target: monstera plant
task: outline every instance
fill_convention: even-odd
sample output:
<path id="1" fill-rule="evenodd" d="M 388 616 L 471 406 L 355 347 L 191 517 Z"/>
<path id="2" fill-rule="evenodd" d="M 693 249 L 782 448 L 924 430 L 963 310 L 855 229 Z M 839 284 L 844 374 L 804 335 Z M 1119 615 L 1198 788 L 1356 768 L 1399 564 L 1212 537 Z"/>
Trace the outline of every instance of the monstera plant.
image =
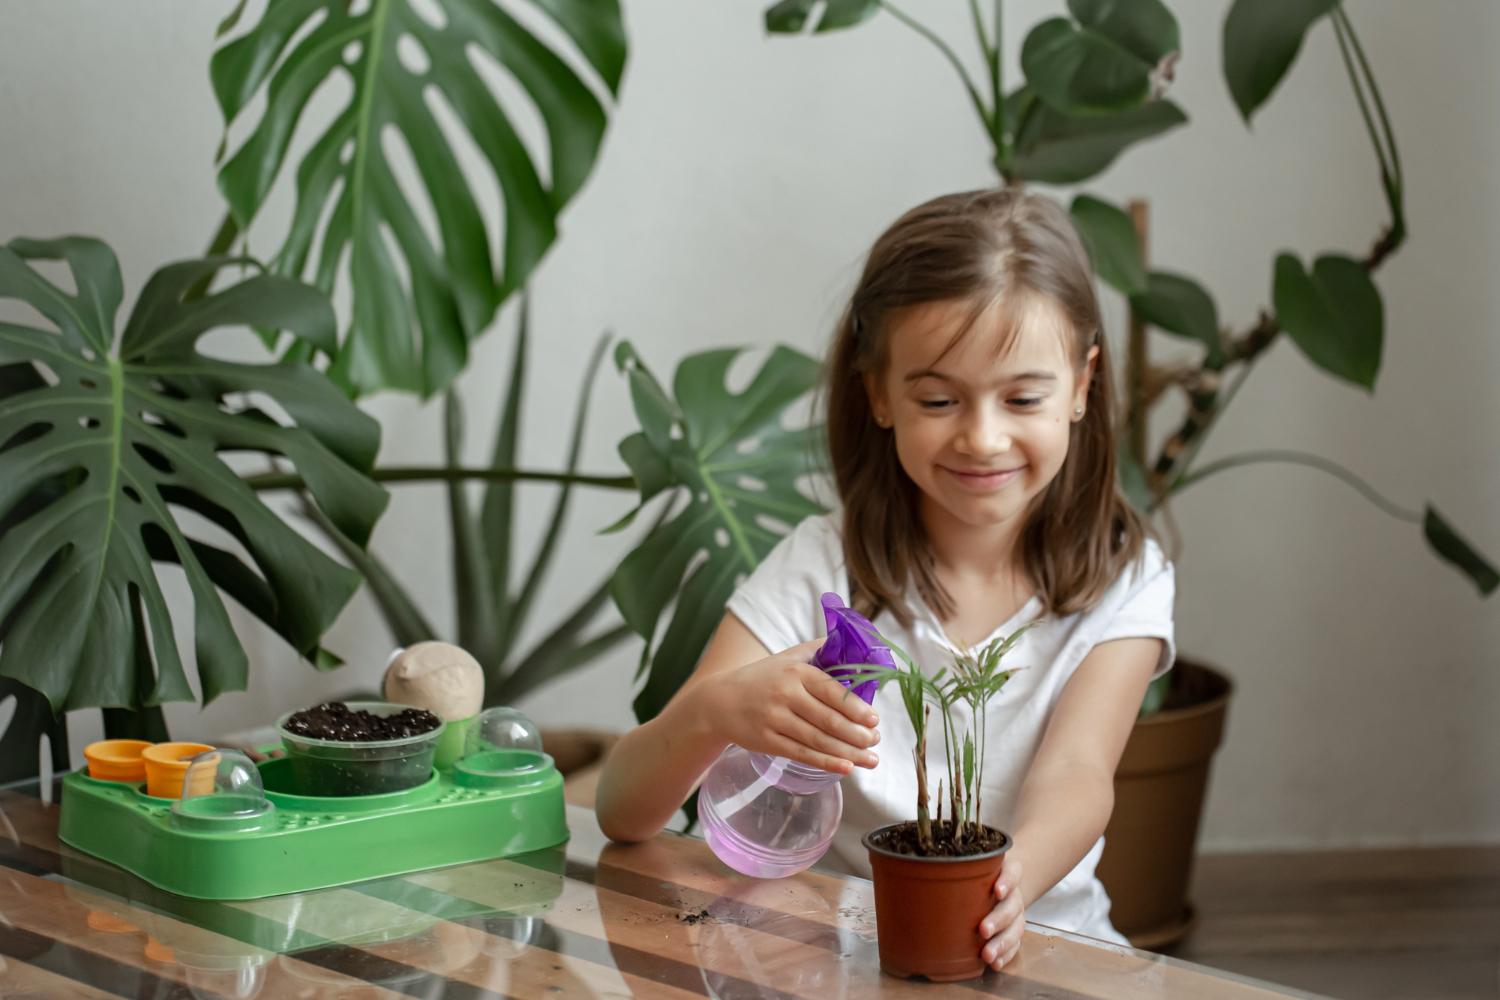
<path id="1" fill-rule="evenodd" d="M 294 361 L 244 365 L 199 353 L 199 338 L 218 326 L 273 325 L 332 348 L 335 316 L 324 294 L 293 279 L 261 272 L 189 302 L 184 293 L 235 261 L 219 258 L 170 264 L 150 277 L 122 328 L 118 323 L 123 293 L 119 265 L 109 248 L 95 239 L 14 240 L 0 249 L 0 298 L 19 300 L 38 315 L 38 324 L 0 321 L 0 671 L 0 697 L 15 696 L 13 720 L 0 741 L 0 781 L 36 773 L 40 732 L 48 733 L 55 765 L 68 761 L 62 711 L 103 706 L 108 735 L 162 737 L 160 703 L 194 698 L 155 563 L 179 566 L 191 593 L 197 684 L 205 701 L 245 686 L 249 664 L 219 594 L 227 594 L 321 669 L 339 662 L 319 646 L 320 638 L 360 584 L 359 577 L 303 538 L 249 488 L 226 458 L 245 453 L 294 466 L 322 514 L 345 535 L 363 545 L 389 497 L 368 475 L 379 443 L 379 427 L 315 370 Z M 73 290 L 48 279 L 37 264 L 65 261 Z M 274 401 L 286 416 L 268 414 L 261 397 Z"/>
<path id="2" fill-rule="evenodd" d="M 331 294 L 346 279 L 352 307 L 337 344 L 329 347 L 267 327 L 265 337 L 295 359 L 327 355 L 329 377 L 355 395 L 384 390 L 444 395 L 444 465 L 377 469 L 374 477 L 387 482 L 444 481 L 447 490 L 457 628 L 451 636 L 436 629 L 394 570 L 310 506 L 307 513 L 364 576 L 397 644 L 447 637 L 471 651 L 485 668 L 489 702 L 511 702 L 549 680 L 589 662 L 630 635 L 626 627 L 597 624 L 609 600 L 602 580 L 529 647 L 519 642 L 556 553 L 575 486 L 633 489 L 629 476 L 589 476 L 576 473 L 591 386 L 603 345 L 586 368 L 564 472 L 517 470 L 531 331 L 524 307 L 516 329 L 510 374 L 487 466 L 465 467 L 465 407 L 453 383 L 468 363 L 469 344 L 492 325 L 500 305 L 521 288 L 558 235 L 558 217 L 596 165 L 610 116 L 604 99 L 618 97 L 628 52 L 618 0 L 529 0 L 530 14 L 550 22 L 550 38 L 494 0 L 368 0 L 289 0 L 267 6 L 257 23 L 240 32 L 237 15 L 225 21 L 210 72 L 227 132 L 260 107 L 243 141 L 222 148 L 219 182 L 230 209 L 214 245 L 222 249 L 256 228 L 300 131 L 309 142 L 294 175 L 295 206 L 289 224 L 274 235 L 273 272 L 302 277 Z M 526 566 L 517 567 L 516 487 L 519 481 L 554 483 L 557 491 L 541 544 Z M 346 95 L 331 121 L 302 119 L 312 95 L 330 84 Z M 302 488 L 303 478 L 284 472 L 250 480 L 256 489 Z M 494 183 L 503 218 L 486 219 L 481 187 Z M 546 143 L 526 140 L 517 122 L 539 116 Z M 461 162 L 460 148 L 476 149 L 483 162 L 477 170 Z M 488 79 L 502 70 L 520 90 L 496 88 Z M 484 482 L 482 497 L 469 493 L 475 480 Z"/>
<path id="3" fill-rule="evenodd" d="M 54 763 L 66 762 L 61 710 L 104 705 L 110 734 L 161 733 L 160 702 L 191 697 L 152 562 L 181 563 L 193 595 L 195 650 L 203 699 L 244 686 L 247 666 L 214 588 L 233 597 L 321 667 L 337 663 L 317 641 L 366 576 L 399 641 L 429 637 L 433 630 L 391 573 L 364 548 L 386 495 L 375 482 L 447 481 L 463 642 L 482 654 L 500 696 L 513 697 L 625 638 L 626 627 L 587 632 L 609 599 L 602 583 L 532 649 L 516 652 L 516 639 L 554 552 L 575 484 L 634 488 L 629 476 L 575 476 L 588 384 L 581 402 L 567 472 L 527 472 L 514 469 L 528 344 L 523 321 L 491 464 L 477 469 L 462 466 L 462 402 L 451 387 L 479 337 L 557 239 L 559 215 L 593 170 L 627 58 L 618 0 L 526 0 L 527 13 L 489 0 L 277 0 L 249 23 L 241 0 L 221 25 L 209 75 L 226 123 L 217 178 L 229 208 L 204 261 L 170 266 L 154 279 L 119 339 L 110 324 L 122 292 L 112 255 L 95 241 L 15 242 L 6 253 L 3 293 L 22 298 L 56 324 L 57 332 L 7 326 L 0 390 L 7 435 L 0 442 L 0 571 L 0 711 L 15 699 L 0 747 L 0 778 L 36 773 L 39 733 L 52 735 Z M 380 429 L 348 399 L 388 389 L 446 397 L 447 464 L 372 470 Z M 520 479 L 560 484 L 546 541 L 519 585 L 511 586 L 514 487 Z M 237 366 L 193 354 L 194 335 L 214 325 L 250 325 L 283 356 L 280 365 Z M 257 498 L 257 490 L 298 489 L 304 513 L 336 542 L 354 570 L 330 559 Z M 238 242 L 257 276 L 209 296 L 213 276 Z M 79 291 L 68 293 L 24 262 L 65 254 Z M 176 508 L 223 529 L 219 545 L 171 519 Z M 294 197 L 289 220 L 263 210 L 281 185 Z M 483 185 L 493 185 L 504 216 L 486 219 Z M 262 452 L 260 462 L 223 464 L 217 453 Z M 328 297 L 348 289 L 349 315 L 337 319 Z M 487 481 L 481 509 L 472 511 L 466 484 Z M 330 118 L 306 113 L 330 94 L 340 103 Z M 264 268 L 247 258 L 252 241 L 271 250 Z M 269 416 L 252 399 L 273 398 L 287 416 Z M 478 150 L 478 169 L 464 164 L 459 149 Z M 50 631 L 66 639 L 38 656 Z M 515 124 L 539 119 L 540 137 Z M 90 445 L 54 450 L 75 437 Z"/>

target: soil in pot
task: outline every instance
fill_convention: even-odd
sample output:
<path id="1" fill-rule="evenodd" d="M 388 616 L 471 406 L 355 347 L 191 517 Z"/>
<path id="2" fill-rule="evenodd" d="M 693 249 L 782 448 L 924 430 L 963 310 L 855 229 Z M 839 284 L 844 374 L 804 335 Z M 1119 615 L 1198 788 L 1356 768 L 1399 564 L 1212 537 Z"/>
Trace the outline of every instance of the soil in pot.
<path id="1" fill-rule="evenodd" d="M 330 703 L 290 714 L 277 723 L 291 763 L 298 794 L 329 797 L 360 796 L 392 793 L 417 786 L 431 778 L 436 746 L 446 726 L 434 713 L 408 706 L 378 702 Z"/>
<path id="2" fill-rule="evenodd" d="M 917 853 L 916 823 L 910 821 L 873 830 L 863 838 L 870 857 L 874 884 L 879 951 L 883 971 L 904 979 L 919 975 L 935 982 L 961 981 L 982 975 L 986 967 L 980 956 L 984 942 L 977 927 L 995 903 L 992 890 L 1012 838 L 987 826 L 977 840 L 955 849 L 944 835 L 949 824 L 933 824 L 935 849 L 925 855 Z"/>

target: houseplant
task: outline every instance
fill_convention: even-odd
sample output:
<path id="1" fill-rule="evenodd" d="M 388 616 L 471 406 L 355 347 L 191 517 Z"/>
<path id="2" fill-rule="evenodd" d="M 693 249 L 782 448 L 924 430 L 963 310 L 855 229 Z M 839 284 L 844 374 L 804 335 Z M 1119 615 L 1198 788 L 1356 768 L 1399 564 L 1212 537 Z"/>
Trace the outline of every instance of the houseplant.
<path id="1" fill-rule="evenodd" d="M 879 682 L 896 682 L 916 738 L 913 760 L 917 787 L 915 819 L 870 830 L 863 839 L 872 867 L 881 966 L 885 972 L 903 978 L 921 974 L 934 981 L 956 981 L 981 976 L 986 966 L 980 954 L 984 941 L 977 928 L 993 906 L 992 891 L 1011 841 L 1009 836 L 980 822 L 980 802 L 985 759 L 987 703 L 1006 685 L 1013 671 L 1002 667 L 1002 660 L 1030 625 L 978 648 L 955 654 L 953 664 L 929 676 L 898 647 L 883 639 L 905 664 L 892 679 L 885 670 L 869 672 Z M 946 775 L 937 788 L 935 818 L 930 812 L 927 742 L 933 705 L 939 709 Z M 970 708 L 975 731 L 960 731 L 953 710 L 960 702 Z M 949 819 L 943 821 L 944 781 L 948 792 Z"/>
<path id="2" fill-rule="evenodd" d="M 1311 362 L 1335 377 L 1373 392 L 1384 334 L 1380 293 L 1371 277 L 1406 238 L 1401 162 L 1376 80 L 1347 13 L 1337 0 L 1233 0 L 1223 26 L 1224 73 L 1231 95 L 1247 124 L 1291 67 L 1307 32 L 1324 19 L 1330 22 L 1376 154 L 1390 219 L 1362 258 L 1330 252 L 1306 267 L 1293 253 L 1279 254 L 1273 267 L 1273 304 L 1245 331 L 1221 325 L 1214 300 L 1198 281 L 1177 272 L 1149 270 L 1144 263 L 1144 204 L 1129 212 L 1084 192 L 1072 198 L 1071 213 L 1090 250 L 1098 277 L 1126 297 L 1132 318 L 1126 355 L 1121 486 L 1139 509 L 1168 516 L 1171 497 L 1204 478 L 1242 465 L 1287 461 L 1333 474 L 1398 518 L 1419 525 L 1432 550 L 1489 595 L 1500 583 L 1500 574 L 1430 505 L 1417 512 L 1389 503 L 1352 472 L 1320 456 L 1262 449 L 1195 466 L 1203 442 L 1261 356 L 1285 333 Z M 1182 47 L 1175 17 L 1160 0 L 1120 4 L 1089 0 L 1066 0 L 1066 14 L 1033 26 L 1019 48 L 1024 80 L 1007 92 L 1002 70 L 1003 0 L 969 0 L 977 62 L 967 62 L 947 39 L 907 12 L 906 5 L 885 0 L 783 0 L 765 10 L 766 30 L 775 33 L 822 33 L 852 27 L 886 13 L 932 44 L 956 72 L 990 146 L 998 182 L 1009 184 L 1074 185 L 1099 175 L 1128 147 L 1184 125 L 1187 116 L 1165 96 Z M 1183 934 L 1189 925 L 1183 900 L 1211 754 L 1218 744 L 1231 685 L 1222 674 L 1187 664 L 1151 685 L 1117 777 L 1116 807 L 1099 872 L 1117 902 L 1112 919 L 1138 943 L 1158 945 Z M 1196 349 L 1196 361 L 1159 366 L 1148 363 L 1147 326 L 1181 338 Z M 1186 399 L 1186 416 L 1154 453 L 1147 449 L 1149 417 L 1175 397 Z"/>
<path id="3" fill-rule="evenodd" d="M 230 545 L 252 549 L 248 559 L 196 537 L 179 546 L 204 564 L 211 586 L 195 589 L 203 700 L 243 687 L 248 667 L 211 584 L 263 618 L 321 668 L 338 664 L 316 642 L 365 577 L 398 643 L 433 637 L 436 631 L 394 573 L 364 547 L 386 495 L 376 482 L 444 481 L 448 489 L 459 641 L 486 665 L 489 701 L 512 700 L 626 639 L 629 627 L 599 624 L 610 598 L 604 582 L 588 590 L 542 639 L 526 649 L 518 641 L 557 549 L 573 487 L 650 490 L 651 480 L 576 472 L 590 392 L 605 340 L 587 365 L 563 471 L 516 468 L 531 329 L 523 303 L 490 463 L 477 468 L 464 465 L 464 408 L 453 381 L 467 364 L 469 345 L 518 291 L 557 235 L 558 218 L 596 163 L 627 59 L 623 20 L 615 0 L 576 5 L 537 0 L 535 15 L 552 22 L 550 35 L 488 0 L 447 0 L 420 8 L 403 0 L 293 0 L 266 6 L 254 22 L 242 24 L 243 1 L 224 20 L 209 74 L 226 123 L 218 179 L 229 206 L 206 261 L 172 265 L 168 303 L 155 302 L 154 324 L 203 308 L 224 325 L 250 325 L 283 359 L 246 383 L 200 378 L 145 388 L 169 398 L 181 392 L 259 436 L 258 466 L 225 466 L 188 505 L 226 528 Z M 16 700 L 0 744 L 0 782 L 37 774 L 39 737 L 48 736 L 55 770 L 69 766 L 64 711 L 103 705 L 107 735 L 165 738 L 159 702 L 194 696 L 179 680 L 175 646 L 165 667 L 151 660 L 146 626 L 110 625 L 129 662 L 81 660 L 70 670 L 24 663 L 12 620 L 0 615 L 0 703 Z M 13 486 L 0 501 L 0 567 L 7 571 L 6 607 L 20 606 L 47 587 L 45 575 L 12 573 L 9 546 L 27 545 L 34 514 L 78 484 L 51 478 L 38 483 L 25 435 L 47 433 L 40 420 L 0 443 L 0 478 Z M 445 397 L 445 465 L 373 468 L 380 428 L 348 399 L 385 389 Z M 541 544 L 522 574 L 516 573 L 515 487 L 520 481 L 553 484 L 558 491 Z M 176 549 L 152 534 L 130 542 L 132 600 L 150 599 L 151 631 L 171 637 L 170 609 L 157 600 L 151 561 L 182 561 Z M 33 356 L 0 365 L 0 421 L 18 421 L 54 373 Z M 506 95 L 491 89 L 474 70 L 486 61 L 502 66 L 542 117 L 544 151 L 519 136 Z M 333 541 L 357 574 L 320 555 L 279 512 L 254 498 L 276 490 L 298 490 L 304 514 Z M 218 291 L 209 284 L 236 245 L 247 245 L 253 231 L 258 245 L 275 248 L 261 276 Z M 769 409 L 755 406 L 751 427 L 777 422 L 783 406 L 810 384 L 811 359 L 782 350 L 767 375 L 796 389 Z M 9 276 L 44 305 L 71 294 L 18 267 L 65 244 L 12 243 Z M 89 242 L 68 245 L 79 289 L 120 284 L 106 249 Z M 436 93 L 487 162 L 479 173 L 466 172 L 426 99 Z M 128 393 L 135 356 L 109 356 L 112 332 L 100 325 L 77 368 L 118 363 Z M 309 102 L 323 87 L 342 80 L 351 85 L 347 102 L 328 122 L 303 121 Z M 311 434 L 364 478 L 351 484 L 303 464 L 327 461 L 301 439 Z M 136 458 L 118 448 L 74 477 L 92 476 L 90 495 Z M 728 391 L 694 410 L 709 422 L 745 417 Z M 486 173 L 497 181 L 505 224 L 485 220 L 478 192 Z M 287 221 L 262 212 L 279 181 L 294 186 L 295 204 Z M 53 425 L 92 420 L 90 406 L 58 395 Z M 290 419 L 250 409 L 240 394 L 254 389 L 278 398 Z M 383 135 L 407 147 L 416 180 L 399 178 Z M 301 572 L 266 571 L 258 545 L 274 556 L 308 564 Z M 349 313 L 340 324 L 327 300 L 342 287 L 352 292 Z M 683 361 L 688 372 L 717 365 L 716 354 Z M 298 137 L 309 140 L 291 179 L 291 148 Z M 80 609 L 81 632 L 111 624 Z M 92 527 L 107 536 L 115 524 L 106 517 Z M 482 499 L 467 493 L 474 480 L 485 484 Z M 783 446 L 771 460 L 797 459 Z"/>

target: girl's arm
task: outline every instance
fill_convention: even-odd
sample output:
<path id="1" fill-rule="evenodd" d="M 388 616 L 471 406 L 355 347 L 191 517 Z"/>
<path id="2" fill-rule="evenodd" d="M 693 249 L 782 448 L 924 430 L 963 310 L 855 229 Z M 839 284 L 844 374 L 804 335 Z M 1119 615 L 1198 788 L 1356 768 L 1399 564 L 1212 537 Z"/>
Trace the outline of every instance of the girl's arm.
<path id="1" fill-rule="evenodd" d="M 876 713 L 857 697 L 846 697 L 846 688 L 807 662 L 823 640 L 805 643 L 773 656 L 733 614 L 727 612 L 695 671 L 659 715 L 622 737 L 607 759 L 597 788 L 596 809 L 601 830 L 614 841 L 644 840 L 662 830 L 700 782 L 705 772 L 730 743 L 847 775 L 855 764 L 873 768 L 878 758 L 867 749 L 878 741 Z"/>
<path id="2" fill-rule="evenodd" d="M 988 939 L 981 956 L 997 970 L 1015 954 L 1024 933 L 1024 906 L 1045 894 L 1079 863 L 1103 833 L 1114 805 L 1113 776 L 1161 651 L 1161 639 L 1140 638 L 1109 641 L 1094 647 L 1066 685 L 1020 792 L 1014 824 L 1014 845 L 1007 853 L 994 891 L 999 902 L 981 924 L 981 935 Z"/>

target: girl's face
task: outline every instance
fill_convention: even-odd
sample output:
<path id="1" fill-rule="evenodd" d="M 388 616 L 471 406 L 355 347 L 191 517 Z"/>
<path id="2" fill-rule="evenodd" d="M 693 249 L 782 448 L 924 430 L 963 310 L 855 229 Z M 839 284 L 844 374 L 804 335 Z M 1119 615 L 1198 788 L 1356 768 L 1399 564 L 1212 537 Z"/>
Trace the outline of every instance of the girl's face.
<path id="1" fill-rule="evenodd" d="M 1015 335 L 1002 352 L 997 311 L 985 312 L 961 341 L 949 348 L 973 308 L 967 301 L 944 301 L 912 307 L 891 316 L 885 372 L 864 376 L 875 420 L 894 432 L 899 461 L 925 496 L 925 516 L 945 515 L 964 525 L 985 529 L 1018 522 L 1063 466 L 1076 409 L 1084 405 L 1099 349 L 1091 346 L 1082 366 L 1075 366 L 1069 347 L 1075 336 L 1061 310 L 1044 295 L 1029 295 L 1021 306 Z"/>

